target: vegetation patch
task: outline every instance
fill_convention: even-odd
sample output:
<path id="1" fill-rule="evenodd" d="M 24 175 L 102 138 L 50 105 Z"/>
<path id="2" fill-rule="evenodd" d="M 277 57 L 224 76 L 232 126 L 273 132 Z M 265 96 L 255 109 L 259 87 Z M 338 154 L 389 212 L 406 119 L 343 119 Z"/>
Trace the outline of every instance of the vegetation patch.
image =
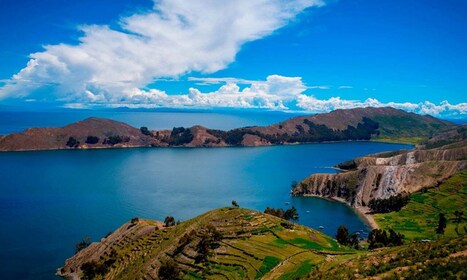
<path id="1" fill-rule="evenodd" d="M 259 279 L 265 275 L 281 262 L 282 261 L 278 258 L 273 256 L 266 256 L 263 261 L 262 265 L 259 269 L 255 277 L 255 279 Z"/>
<path id="2" fill-rule="evenodd" d="M 462 172 L 453 176 L 437 187 L 415 193 L 410 196 L 410 202 L 398 212 L 374 215 L 375 220 L 381 228 L 392 229 L 405 235 L 406 239 L 413 240 L 429 239 L 433 240 L 438 237 L 436 231 L 439 220 L 439 214 L 443 213 L 448 221 L 444 233 L 444 237 L 451 238 L 466 234 L 466 226 L 465 213 L 467 213 L 467 171 Z M 461 211 L 463 215 L 459 215 Z"/>
<path id="3" fill-rule="evenodd" d="M 304 276 L 308 275 L 314 266 L 309 260 L 302 262 L 296 269 L 295 271 L 288 273 L 284 274 L 279 278 L 280 280 L 295 279 L 303 278 Z"/>

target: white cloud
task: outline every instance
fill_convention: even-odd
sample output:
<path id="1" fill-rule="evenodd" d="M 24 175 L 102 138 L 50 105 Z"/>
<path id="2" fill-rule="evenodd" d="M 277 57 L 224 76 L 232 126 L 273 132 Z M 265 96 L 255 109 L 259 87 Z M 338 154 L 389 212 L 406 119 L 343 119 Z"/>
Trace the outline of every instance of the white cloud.
<path id="1" fill-rule="evenodd" d="M 233 0 L 227 1 L 205 0 L 194 1 L 174 0 L 156 0 L 152 10 L 122 18 L 118 29 L 113 29 L 108 26 L 94 25 L 79 27 L 83 34 L 78 45 L 61 44 L 45 46 L 45 51 L 31 54 L 28 65 L 6 82 L 0 89 L 0 98 L 32 96 L 39 100 L 57 100 L 66 102 L 106 100 L 110 103 L 117 102 L 157 79 L 170 77 L 175 78 L 190 72 L 211 73 L 227 67 L 229 63 L 233 62 L 242 45 L 269 35 L 286 24 L 308 7 L 325 5 L 322 0 Z M 48 90 L 37 90 L 45 87 Z"/>
<path id="2" fill-rule="evenodd" d="M 467 103 L 451 104 L 447 101 L 435 104 L 428 101 L 417 103 L 407 102 L 403 103 L 391 102 L 385 103 L 373 98 L 369 98 L 363 101 L 357 100 L 346 100 L 339 97 L 332 97 L 328 99 L 321 99 L 308 95 L 305 91 L 310 88 L 305 85 L 300 77 L 286 77 L 278 75 L 270 75 L 263 81 L 250 81 L 242 79 L 228 78 L 217 78 L 213 80 L 208 80 L 209 83 L 223 83 L 217 90 L 210 92 L 203 92 L 195 88 L 190 88 L 188 93 L 173 95 L 156 89 L 146 90 L 135 89 L 123 97 L 117 102 L 109 104 L 104 95 L 89 96 L 92 101 L 86 104 L 72 103 L 66 106 L 72 108 L 77 108 L 89 106 L 102 106 L 119 107 L 124 106 L 132 108 L 142 107 L 149 108 L 228 108 L 261 109 L 291 111 L 301 111 L 309 113 L 321 113 L 339 109 L 349 109 L 359 107 L 382 107 L 389 106 L 411 112 L 422 114 L 428 114 L 436 116 L 454 116 L 467 114 Z M 236 81 L 248 85 L 241 90 Z M 205 79 L 191 78 L 192 81 Z"/>

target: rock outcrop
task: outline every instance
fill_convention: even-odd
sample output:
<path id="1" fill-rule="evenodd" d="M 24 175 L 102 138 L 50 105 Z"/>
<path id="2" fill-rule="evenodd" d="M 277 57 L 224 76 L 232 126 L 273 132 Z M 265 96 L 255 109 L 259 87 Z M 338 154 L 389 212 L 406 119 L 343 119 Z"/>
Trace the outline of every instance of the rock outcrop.
<path id="1" fill-rule="evenodd" d="M 340 168 L 350 169 L 338 174 L 315 174 L 300 182 L 292 191 L 292 195 L 299 196 L 314 195 L 318 196 L 339 198 L 354 207 L 367 206 L 370 200 L 374 198 L 386 198 L 399 194 L 415 192 L 423 188 L 436 186 L 446 179 L 458 172 L 467 168 L 467 139 L 432 149 L 425 149 L 425 144 L 414 150 L 383 153 L 365 156 L 339 165 Z M 447 138 L 442 141 L 449 141 Z"/>

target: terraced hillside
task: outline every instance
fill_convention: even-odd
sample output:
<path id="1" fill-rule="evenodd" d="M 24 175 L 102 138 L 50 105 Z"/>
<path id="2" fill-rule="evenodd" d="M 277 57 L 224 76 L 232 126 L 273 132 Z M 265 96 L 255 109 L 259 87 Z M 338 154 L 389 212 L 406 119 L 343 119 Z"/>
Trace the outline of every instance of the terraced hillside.
<path id="1" fill-rule="evenodd" d="M 370 279 L 374 280 L 411 279 L 467 279 L 467 272 L 465 268 L 467 267 L 467 235 L 462 236 L 454 239 L 445 239 L 434 242 L 417 242 L 397 247 L 380 249 L 372 252 L 363 252 L 358 256 L 354 256 L 350 259 L 338 258 L 334 258 L 330 261 L 321 263 L 319 266 L 315 267 L 307 277 L 309 279 Z"/>
<path id="2" fill-rule="evenodd" d="M 160 223 L 141 219 L 133 219 L 98 243 L 94 243 L 66 261 L 65 266 L 57 271 L 59 275 L 72 279 L 78 279 L 85 274 L 100 279 L 164 279 L 164 275 L 177 275 L 183 279 L 292 279 L 306 276 L 314 266 L 332 256 L 354 254 L 350 250 L 339 246 L 333 239 L 315 230 L 295 224 L 291 229 L 286 221 L 273 216 L 251 210 L 236 208 L 224 208 L 209 212 L 196 218 L 171 227 L 162 227 Z"/>

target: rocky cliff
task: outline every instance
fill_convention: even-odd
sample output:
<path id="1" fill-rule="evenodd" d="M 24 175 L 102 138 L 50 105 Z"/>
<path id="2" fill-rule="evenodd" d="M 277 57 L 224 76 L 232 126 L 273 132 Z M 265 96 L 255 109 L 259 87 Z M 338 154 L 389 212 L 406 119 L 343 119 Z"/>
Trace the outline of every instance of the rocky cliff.
<path id="1" fill-rule="evenodd" d="M 370 155 L 340 164 L 338 167 L 348 170 L 338 174 L 315 174 L 302 181 L 291 191 L 294 196 L 318 195 L 316 196 L 339 198 L 354 207 L 367 206 L 370 200 L 374 198 L 387 198 L 402 193 L 412 193 L 426 187 L 433 187 L 458 172 L 467 168 L 467 140 L 463 139 L 459 141 L 458 134 L 451 134 L 452 137 L 436 138 L 442 142 L 452 142 L 450 144 L 435 148 L 427 149 L 427 144 L 419 146 L 416 150 L 383 153 Z M 459 127 L 454 127 L 450 130 L 459 130 Z M 431 143 L 436 140 L 431 139 L 426 143 Z"/>

